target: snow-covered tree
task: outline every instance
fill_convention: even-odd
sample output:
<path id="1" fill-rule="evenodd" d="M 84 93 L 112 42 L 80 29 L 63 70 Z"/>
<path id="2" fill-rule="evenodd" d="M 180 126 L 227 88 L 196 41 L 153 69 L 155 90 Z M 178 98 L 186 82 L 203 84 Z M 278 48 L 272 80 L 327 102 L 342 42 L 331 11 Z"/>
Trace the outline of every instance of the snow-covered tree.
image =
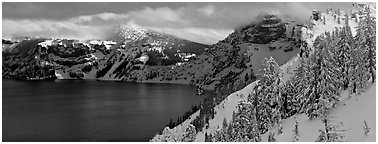
<path id="1" fill-rule="evenodd" d="M 268 141 L 271 142 L 275 142 L 277 140 L 273 137 L 276 135 L 272 132 L 269 132 Z"/>
<path id="2" fill-rule="evenodd" d="M 337 23 L 340 24 L 341 24 L 340 17 L 339 15 L 337 18 Z"/>
<path id="3" fill-rule="evenodd" d="M 345 25 L 348 26 L 349 26 L 349 14 L 347 12 L 345 15 Z"/>
<path id="4" fill-rule="evenodd" d="M 256 120 L 255 115 L 256 107 L 249 101 L 241 101 L 238 105 L 238 111 L 234 116 L 233 121 L 227 126 L 224 125 L 222 130 L 217 130 L 213 138 L 213 141 L 227 142 L 231 141 L 240 142 L 256 142 L 261 141 L 260 134 L 260 132 L 258 128 L 258 124 Z"/>
<path id="5" fill-rule="evenodd" d="M 234 128 L 239 131 L 235 131 L 236 139 L 236 140 L 245 141 L 254 141 L 256 142 L 261 141 L 260 135 L 260 131 L 258 128 L 258 124 L 256 120 L 256 106 L 253 105 L 252 102 L 248 101 L 242 101 L 238 106 L 238 112 L 233 122 L 233 128 Z"/>
<path id="6" fill-rule="evenodd" d="M 364 134 L 367 135 L 369 134 L 371 128 L 369 127 L 368 126 L 366 121 L 364 119 L 364 124 L 363 128 L 364 130 Z"/>
<path id="7" fill-rule="evenodd" d="M 278 134 L 276 135 L 280 135 L 282 132 L 283 134 L 282 129 L 283 131 L 282 122 L 279 122 L 278 127 L 278 133 L 277 131 Z"/>
<path id="8" fill-rule="evenodd" d="M 366 56 L 365 57 L 366 65 L 369 69 L 370 77 L 372 78 L 372 82 L 375 82 L 375 76 L 376 66 L 375 68 L 376 58 L 376 48 L 376 18 L 372 16 L 371 15 L 372 11 L 370 10 L 370 6 L 372 6 L 368 3 L 361 3 L 363 4 L 358 4 L 358 12 L 361 17 L 357 27 L 357 33 L 355 38 L 357 47 L 359 49 L 363 49 Z"/>
<path id="9" fill-rule="evenodd" d="M 197 134 L 197 132 L 195 126 L 194 126 L 191 124 L 189 124 L 188 127 L 187 127 L 182 140 L 184 142 L 192 142 L 194 141 Z"/>
<path id="10" fill-rule="evenodd" d="M 285 82 L 285 84 L 282 89 L 282 112 L 283 118 L 286 118 L 298 113 L 300 111 L 300 107 L 301 103 L 299 98 L 303 92 L 303 90 L 302 88 L 306 85 L 307 81 L 306 80 L 301 78 L 303 76 L 298 76 L 306 71 L 302 71 L 304 66 L 302 65 L 300 65 L 297 70 L 302 69 L 301 72 L 297 71 L 296 75 Z M 301 61 L 303 61 L 302 58 Z"/>
<path id="11" fill-rule="evenodd" d="M 299 139 L 299 124 L 297 120 L 295 118 L 295 124 L 293 132 L 294 132 L 294 137 L 293 142 L 300 140 Z"/>
<path id="12" fill-rule="evenodd" d="M 314 43 L 315 48 L 315 52 L 310 59 L 310 64 L 309 66 L 310 70 L 307 75 L 310 77 L 310 82 L 306 89 L 307 90 L 304 94 L 304 101 L 303 105 L 304 111 L 310 119 L 317 117 L 326 115 L 329 109 L 331 109 L 338 100 L 339 94 L 339 87 L 341 82 L 337 79 L 338 67 L 334 66 L 334 56 L 330 53 L 329 48 L 323 34 L 322 36 L 317 37 Z"/>
<path id="13" fill-rule="evenodd" d="M 342 85 L 344 89 L 348 89 L 347 88 L 349 84 L 349 75 L 352 61 L 351 60 L 351 55 L 352 47 L 354 47 L 354 42 L 350 26 L 346 26 L 341 29 L 339 37 L 339 40 L 336 40 L 332 43 L 336 45 L 331 45 L 332 48 L 333 46 L 334 51 L 336 66 L 340 68 L 340 72 L 338 78 L 342 81 Z"/>
<path id="14" fill-rule="evenodd" d="M 369 73 L 368 69 L 366 66 L 364 55 L 364 51 L 362 49 L 354 48 L 352 50 L 351 48 L 350 66 L 350 71 L 348 75 L 349 81 L 349 87 L 348 85 L 349 92 L 350 94 L 355 93 L 355 94 L 359 94 L 366 91 L 368 84 L 368 80 L 370 76 Z"/>
<path id="15" fill-rule="evenodd" d="M 319 130 L 320 134 L 321 133 L 317 139 L 316 142 L 343 142 L 343 139 L 344 137 L 342 133 L 344 132 L 342 130 L 338 130 L 335 125 L 331 125 L 326 117 L 325 119 L 324 117 L 323 121 L 324 125 L 324 129 Z"/>
<path id="16" fill-rule="evenodd" d="M 282 115 L 281 111 L 282 103 L 281 90 L 279 86 L 282 81 L 280 78 L 280 71 L 279 66 L 272 57 L 264 60 L 264 62 L 258 78 L 259 80 L 257 84 L 254 88 L 253 92 L 251 96 L 257 98 L 257 107 L 256 116 L 258 123 L 259 121 L 260 130 L 264 133 L 271 127 L 278 123 L 281 119 Z"/>

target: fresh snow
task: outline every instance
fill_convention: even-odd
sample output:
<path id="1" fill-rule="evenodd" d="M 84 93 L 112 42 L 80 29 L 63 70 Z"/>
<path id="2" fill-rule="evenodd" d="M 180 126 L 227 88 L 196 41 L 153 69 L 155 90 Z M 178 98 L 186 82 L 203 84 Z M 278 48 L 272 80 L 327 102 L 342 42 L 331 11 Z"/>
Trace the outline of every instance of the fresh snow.
<path id="1" fill-rule="evenodd" d="M 353 97 L 345 107 L 343 102 L 338 103 L 338 108 L 334 109 L 331 115 L 337 119 L 335 120 L 343 121 L 343 125 L 340 129 L 347 129 L 354 128 L 354 130 L 350 130 L 345 133 L 346 137 L 351 139 L 345 141 L 375 141 L 375 84 L 373 84 L 367 93 L 356 97 L 355 100 L 357 101 L 359 97 L 363 97 L 365 95 L 370 95 L 363 98 L 360 98 L 360 102 L 354 102 Z M 242 89 L 231 94 L 215 107 L 215 114 L 214 119 L 209 120 L 209 129 L 204 128 L 202 132 L 198 132 L 195 141 L 205 141 L 205 133 L 210 134 L 214 134 L 217 129 L 222 127 L 224 117 L 229 123 L 232 118 L 232 113 L 237 111 L 237 105 L 242 100 L 246 100 L 251 91 L 256 84 L 257 80 Z M 295 120 L 296 118 L 299 123 L 299 134 L 300 136 L 299 141 L 315 141 L 319 134 L 319 128 L 324 128 L 324 124 L 319 120 L 310 121 L 305 115 L 301 114 L 283 120 L 283 133 L 276 137 L 277 141 L 293 141 L 293 131 Z M 299 64 L 300 59 L 299 54 L 293 55 L 291 59 L 286 62 L 281 59 L 280 60 L 282 53 L 273 54 L 276 51 L 282 52 L 279 50 L 274 50 L 272 54 L 260 56 L 268 50 L 268 45 L 252 45 L 249 48 L 249 52 L 252 53 L 252 59 L 257 60 L 263 60 L 263 58 L 271 56 L 273 57 L 283 64 L 280 68 L 282 73 L 281 77 L 283 81 L 287 81 L 294 73 L 294 71 Z M 307 42 L 309 47 L 313 50 L 313 43 L 316 37 L 327 32 L 331 32 L 337 28 L 340 28 L 345 25 L 344 20 L 341 20 L 341 24 L 338 24 L 333 18 L 332 14 L 321 13 L 326 17 L 326 25 L 324 25 L 322 21 L 311 21 L 314 25 L 312 30 L 307 29 L 306 27 L 302 27 L 302 37 Z M 193 119 L 188 119 L 183 123 L 175 127 L 172 132 L 175 136 L 185 134 L 185 130 Z M 369 136 L 363 136 L 363 132 L 362 128 L 363 124 L 363 120 L 367 120 L 368 126 L 372 129 Z M 354 20 L 350 19 L 348 22 L 352 30 L 353 37 L 356 33 L 355 27 L 358 25 Z M 268 133 L 262 135 L 263 141 L 267 141 Z M 363 116 L 357 116 L 354 114 L 359 114 L 364 112 Z M 273 128 L 272 131 L 277 133 L 277 128 Z M 152 141 L 160 141 L 155 138 L 160 136 L 156 136 Z M 259 46 L 259 50 L 255 50 L 255 46 Z M 256 65 L 253 70 L 260 69 Z M 264 52 L 258 53 L 258 51 L 266 50 Z M 346 94 L 344 91 L 343 98 Z M 198 115 L 198 112 L 193 115 Z"/>
<path id="2" fill-rule="evenodd" d="M 345 136 L 344 141 L 357 142 L 375 142 L 376 140 L 375 135 L 376 137 L 376 108 L 375 104 L 376 100 L 376 83 L 373 83 L 368 90 L 360 95 L 353 95 L 350 99 L 347 92 L 342 92 L 340 101 L 328 116 L 330 120 L 330 124 L 336 126 L 338 130 L 347 130 L 344 132 L 340 134 Z M 321 129 L 324 130 L 324 124 L 320 118 L 313 120 L 309 120 L 305 114 L 301 114 L 299 115 L 293 116 L 282 121 L 283 133 L 277 136 L 278 126 L 269 130 L 275 134 L 276 141 L 280 142 L 288 142 L 293 141 L 294 133 L 295 119 L 298 121 L 299 141 L 308 142 L 313 142 L 317 139 L 320 134 L 319 130 Z M 364 121 L 366 121 L 369 128 L 371 128 L 369 134 L 365 136 L 363 127 L 364 125 Z M 268 141 L 268 132 L 262 135 L 262 141 Z"/>
<path id="3" fill-rule="evenodd" d="M 43 47 L 47 48 L 53 44 L 54 40 L 47 40 L 45 41 L 37 44 Z"/>

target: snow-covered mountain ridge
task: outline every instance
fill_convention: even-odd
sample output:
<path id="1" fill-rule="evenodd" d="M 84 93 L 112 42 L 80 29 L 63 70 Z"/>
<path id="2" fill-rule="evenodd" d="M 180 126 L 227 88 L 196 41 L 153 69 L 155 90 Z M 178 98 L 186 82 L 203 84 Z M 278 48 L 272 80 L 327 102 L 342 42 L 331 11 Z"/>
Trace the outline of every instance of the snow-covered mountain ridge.
<path id="1" fill-rule="evenodd" d="M 169 35 L 152 31 L 133 25 L 122 25 L 114 29 L 114 41 L 95 40 L 83 41 L 64 39 L 44 39 L 40 38 L 32 39 L 26 39 L 16 44 L 10 46 L 6 46 L 8 41 L 3 40 L 3 51 L 5 55 L 5 71 L 3 71 L 3 77 L 7 78 L 30 79 L 42 79 L 46 76 L 41 76 L 24 73 L 23 68 L 13 64 L 14 59 L 20 60 L 27 64 L 33 58 L 21 59 L 19 53 L 28 53 L 34 58 L 45 63 L 46 60 L 55 70 L 55 76 L 59 79 L 91 79 L 122 80 L 125 76 L 124 74 L 115 76 L 114 70 L 122 70 L 117 66 L 126 66 L 128 62 L 133 62 L 125 69 L 135 69 L 137 70 L 146 66 L 155 66 L 159 65 L 166 66 L 175 66 L 176 64 L 185 63 L 194 57 L 203 53 L 207 45 L 197 43 L 185 40 Z M 8 67 L 7 62 L 9 62 L 10 71 L 6 71 Z M 53 74 L 47 77 L 54 77 Z M 22 55 L 21 57 L 27 57 L 26 55 Z M 131 80 L 136 78 L 127 78 Z"/>
<path id="2" fill-rule="evenodd" d="M 352 98 L 348 98 L 348 92 L 344 91 L 341 94 L 340 102 L 336 105 L 336 109 L 332 110 L 329 115 L 335 122 L 331 122 L 331 124 L 342 125 L 337 127 L 340 129 L 347 129 L 347 131 L 343 133 L 344 137 L 343 141 L 375 141 L 375 83 L 373 83 L 366 92 L 358 96 Z M 272 128 L 260 137 L 262 141 L 266 141 L 271 140 L 269 134 L 274 134 L 275 141 L 315 141 L 320 134 L 319 129 L 324 129 L 324 124 L 321 119 L 309 120 L 307 116 L 302 114 L 288 118 L 283 120 L 281 134 L 277 133 L 279 127 L 277 126 Z M 233 119 L 234 112 L 238 111 L 237 107 L 240 101 L 246 101 L 252 90 L 258 82 L 258 80 L 248 85 L 241 90 L 231 94 L 224 100 L 214 108 L 215 112 L 214 118 L 209 120 L 205 127 L 199 132 L 196 131 L 196 136 L 190 140 L 193 141 L 207 141 L 211 140 L 210 135 L 214 136 L 217 131 L 221 131 L 225 121 L 228 123 Z M 316 38 L 326 32 L 331 32 L 344 26 L 346 18 L 341 11 L 339 15 L 331 10 L 326 13 L 321 13 L 319 20 L 312 19 L 308 25 L 301 28 L 301 36 L 306 43 L 308 48 L 308 56 L 314 52 L 314 43 Z M 187 127 L 191 127 L 195 119 L 199 114 L 201 112 L 196 112 L 188 119 L 178 126 L 172 129 L 165 128 L 161 135 L 157 135 L 150 141 L 182 141 L 183 135 L 187 135 L 194 132 L 188 131 Z M 288 81 L 295 73 L 295 69 L 299 66 L 301 59 L 300 55 L 296 55 L 289 61 L 280 67 L 282 74 L 280 77 L 282 81 Z M 348 18 L 348 24 L 351 28 L 351 32 L 354 37 L 357 33 L 357 25 L 356 21 L 361 20 L 357 13 L 352 13 L 353 16 Z M 292 131 L 295 129 L 295 122 L 294 117 L 296 117 L 299 124 L 299 137 L 295 138 L 295 132 Z M 367 135 L 364 134 L 364 127 L 368 127 L 370 131 Z M 362 111 L 364 115 L 356 119 L 355 114 L 361 113 Z M 360 105 L 364 105 L 364 107 L 356 108 Z M 364 121 L 366 121 L 366 126 L 364 125 Z M 375 11 L 375 7 L 371 8 Z"/>
<path id="3" fill-rule="evenodd" d="M 143 82 L 153 82 L 176 83 L 194 84 L 204 88 L 213 89 L 224 87 L 221 83 L 226 84 L 229 80 L 233 79 L 233 85 L 243 84 L 252 79 L 258 69 L 263 58 L 269 56 L 282 57 L 282 61 L 287 61 L 289 56 L 299 52 L 300 40 L 296 36 L 301 27 L 287 23 L 281 23 L 281 19 L 276 16 L 269 15 L 279 20 L 271 24 L 278 24 L 270 27 L 256 27 L 251 25 L 243 26 L 244 30 L 237 30 L 226 39 L 210 46 L 188 41 L 169 35 L 131 24 L 118 26 L 114 27 L 114 41 L 108 41 L 94 40 L 82 42 L 77 40 L 53 39 L 28 39 L 22 42 L 26 44 L 27 48 L 22 44 L 13 45 L 13 50 L 9 53 L 19 50 L 34 55 L 26 59 L 21 59 L 17 56 L 6 53 L 9 57 L 5 57 L 5 70 L 2 77 L 8 78 L 29 79 L 43 79 L 46 77 L 55 77 L 59 79 L 82 79 L 115 80 Z M 241 38 L 249 35 L 256 30 L 263 35 L 269 34 L 278 35 L 274 39 L 270 39 L 268 43 L 262 44 L 256 41 L 251 41 Z M 50 72 L 43 72 L 42 74 L 49 73 L 49 76 L 43 76 L 32 74 L 25 70 L 31 68 L 26 64 L 31 61 L 39 61 L 44 64 L 34 68 L 30 72 L 41 69 L 46 65 L 52 68 L 45 68 Z M 22 61 L 23 65 L 15 65 L 14 61 Z M 240 89 L 240 86 L 232 86 L 228 89 Z M 277 34 L 276 26 L 280 26 L 280 34 Z M 289 28 L 295 27 L 295 31 Z M 228 76 L 227 80 L 223 79 Z M 285 55 L 281 56 L 283 52 Z"/>

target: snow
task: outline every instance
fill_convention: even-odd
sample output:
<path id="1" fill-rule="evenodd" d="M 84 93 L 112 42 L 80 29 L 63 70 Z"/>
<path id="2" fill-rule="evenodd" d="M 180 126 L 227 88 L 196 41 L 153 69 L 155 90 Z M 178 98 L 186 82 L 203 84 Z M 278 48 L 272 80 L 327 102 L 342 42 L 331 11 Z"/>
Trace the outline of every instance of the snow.
<path id="1" fill-rule="evenodd" d="M 89 42 L 90 44 L 95 45 L 101 45 L 103 43 L 99 40 L 93 40 Z"/>
<path id="2" fill-rule="evenodd" d="M 59 79 L 73 79 L 75 78 L 71 78 L 69 75 L 69 71 L 64 72 L 61 70 L 55 70 L 55 76 Z"/>
<path id="3" fill-rule="evenodd" d="M 101 42 L 103 43 L 107 50 L 111 49 L 112 46 L 116 44 L 116 42 L 110 41 L 105 41 Z"/>
<path id="4" fill-rule="evenodd" d="M 260 44 L 250 44 L 252 45 L 246 44 L 241 44 L 240 47 L 248 47 L 248 55 L 252 55 L 250 56 L 251 60 L 249 64 L 247 65 L 251 64 L 254 72 L 257 73 L 261 68 L 261 62 L 266 58 L 268 58 L 273 57 L 278 64 L 281 65 L 285 64 L 288 61 L 299 52 L 299 48 L 294 48 L 293 50 L 288 52 L 284 52 L 284 49 L 291 47 L 291 46 L 290 42 L 282 41 L 277 41 L 270 44 L 264 44 L 266 45 Z M 278 46 L 279 45 L 283 47 L 281 48 L 277 47 L 272 51 L 270 51 L 269 47 L 270 45 L 274 46 Z M 258 48 L 258 50 L 255 49 Z"/>
<path id="5" fill-rule="evenodd" d="M 359 102 L 351 101 L 345 106 L 340 102 L 337 107 L 331 115 L 338 120 L 343 122 L 344 126 L 340 129 L 347 129 L 352 128 L 352 130 L 346 132 L 345 134 L 349 141 L 375 141 L 375 83 L 365 95 L 370 95 L 364 97 L 362 96 L 355 97 L 356 101 L 360 97 Z M 279 45 L 284 46 L 282 50 L 274 50 L 269 53 L 269 45 L 248 45 L 248 52 L 252 53 L 251 62 L 258 61 L 262 61 L 264 58 L 272 56 L 279 63 L 282 74 L 281 79 L 286 82 L 290 77 L 294 75 L 294 71 L 299 64 L 301 58 L 299 56 L 295 50 L 284 54 L 281 52 L 284 48 L 288 46 L 288 43 L 278 41 L 271 46 Z M 240 101 L 246 99 L 248 95 L 256 84 L 256 82 L 253 82 L 242 89 L 229 95 L 228 97 L 215 107 L 215 114 L 214 119 L 209 120 L 209 128 L 198 133 L 196 137 L 196 141 L 205 141 L 205 133 L 209 134 L 213 134 L 217 129 L 222 127 L 224 117 L 229 122 L 231 121 L 233 112 L 237 110 L 237 106 Z M 315 141 L 319 134 L 319 129 L 324 127 L 324 125 L 320 119 L 311 121 L 305 115 L 301 114 L 282 121 L 283 129 L 283 133 L 277 136 L 277 127 L 270 130 L 275 133 L 277 141 L 293 141 L 294 135 L 293 128 L 294 130 L 295 118 L 299 123 L 299 141 Z M 334 20 L 332 15 L 323 13 L 326 19 L 326 25 L 324 25 L 322 21 L 311 21 L 315 24 L 312 30 L 302 27 L 302 37 L 307 42 L 309 47 L 313 49 L 313 43 L 316 37 L 326 32 L 330 32 L 345 25 L 343 20 L 340 25 Z M 373 129 L 369 136 L 364 136 L 362 128 L 363 124 L 363 120 L 366 120 L 369 126 Z M 183 134 L 186 127 L 187 127 L 187 122 L 174 128 L 174 135 Z M 348 22 L 352 30 L 353 37 L 356 33 L 355 27 L 358 25 L 351 18 Z M 258 71 L 262 65 L 252 65 L 254 71 Z M 264 142 L 268 140 L 268 132 L 262 136 Z M 357 117 L 353 114 L 359 114 L 363 112 L 365 113 Z M 343 97 L 347 97 L 345 91 Z M 246 46 L 243 43 L 241 47 Z M 258 47 L 259 50 L 254 49 Z"/>
<path id="6" fill-rule="evenodd" d="M 204 141 L 205 139 L 205 133 L 209 134 L 213 134 L 220 127 L 222 127 L 224 117 L 229 123 L 232 119 L 232 113 L 237 111 L 237 106 L 240 101 L 245 100 L 246 100 L 251 91 L 256 84 L 258 82 L 256 81 L 248 85 L 241 90 L 238 91 L 231 94 L 224 100 L 214 108 L 216 112 L 214 118 L 214 119 L 209 120 L 209 128 L 207 129 L 203 129 L 203 131 L 198 133 L 196 139 L 196 141 Z"/>
<path id="7" fill-rule="evenodd" d="M 64 78 L 59 72 L 58 74 L 56 70 L 55 72 L 55 76 L 59 79 L 64 79 Z"/>
<path id="8" fill-rule="evenodd" d="M 347 130 L 341 134 L 345 136 L 344 141 L 357 142 L 375 142 L 376 140 L 375 135 L 376 137 L 376 108 L 375 104 L 376 100 L 376 83 L 373 83 L 368 90 L 360 95 L 352 96 L 352 98 L 348 98 L 348 93 L 344 91 L 341 95 L 342 99 L 331 112 L 328 117 L 330 118 L 330 124 L 341 126 L 336 129 L 343 130 Z M 299 127 L 299 141 L 308 142 L 315 141 L 320 134 L 319 130 L 324 128 L 324 124 L 321 119 L 309 120 L 308 117 L 302 114 L 283 120 L 282 125 L 283 129 L 283 133 L 277 136 L 278 127 L 273 127 L 270 131 L 275 133 L 275 137 L 278 142 L 283 141 L 287 142 L 289 141 L 293 141 L 294 135 L 294 131 L 295 119 L 297 119 Z M 371 128 L 369 134 L 366 136 L 363 128 L 364 122 L 365 120 L 370 128 Z M 262 141 L 268 141 L 268 133 L 262 135 Z"/>
<path id="9" fill-rule="evenodd" d="M 138 60 L 144 63 L 146 63 L 149 59 L 150 58 L 146 55 L 142 55 L 139 59 L 138 57 Z"/>
<path id="10" fill-rule="evenodd" d="M 200 112 L 201 111 L 198 111 L 196 112 L 189 117 L 189 118 L 179 125 L 173 128 L 174 129 L 169 129 L 167 126 L 164 131 L 168 131 L 171 135 L 172 133 L 171 138 L 173 134 L 173 137 L 176 139 L 181 139 L 183 134 L 184 134 L 186 129 L 192 121 L 193 120 L 198 116 L 199 116 Z M 152 141 L 159 142 L 163 140 L 161 139 L 163 139 L 165 135 L 155 135 L 151 140 Z M 162 133 L 164 134 L 164 132 Z"/>
<path id="11" fill-rule="evenodd" d="M 47 40 L 45 41 L 37 44 L 43 47 L 47 48 L 52 45 L 54 40 Z"/>

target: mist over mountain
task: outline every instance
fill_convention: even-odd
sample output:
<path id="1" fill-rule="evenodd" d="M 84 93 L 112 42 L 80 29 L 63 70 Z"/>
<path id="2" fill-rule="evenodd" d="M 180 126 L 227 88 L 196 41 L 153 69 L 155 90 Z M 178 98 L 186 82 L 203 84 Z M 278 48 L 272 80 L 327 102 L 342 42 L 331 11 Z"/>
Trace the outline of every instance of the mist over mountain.
<path id="1" fill-rule="evenodd" d="M 5 33 L 11 37 L 2 39 L 2 77 L 6 79 L 27 80 L 80 80 L 113 81 L 136 83 L 163 83 L 184 84 L 196 86 L 198 95 L 211 92 L 199 105 L 195 105 L 181 116 L 176 119 L 172 118 L 162 131 L 156 133 L 149 141 L 238 141 L 252 142 L 269 141 L 375 141 L 375 122 L 373 96 L 366 96 L 374 93 L 375 86 L 376 8 L 375 3 L 352 3 L 354 8 L 343 11 L 339 8 L 313 9 L 334 5 L 329 3 L 205 3 L 201 5 L 195 3 L 184 5 L 174 3 L 164 7 L 151 4 L 142 8 L 138 7 L 123 13 L 109 12 L 74 16 L 64 19 L 6 19 L 2 27 L 9 27 Z M 357 118 L 355 114 L 367 112 Z M 363 104 L 363 109 L 355 108 Z M 344 3 L 337 3 L 342 7 Z"/>
<path id="2" fill-rule="evenodd" d="M 159 31 L 171 34 L 193 41 L 208 44 L 213 44 L 223 39 L 238 26 L 247 24 L 254 20 L 261 12 L 268 11 L 275 11 L 281 17 L 286 18 L 290 18 L 294 21 L 301 23 L 308 19 L 313 9 L 325 9 L 331 6 L 336 8 L 345 9 L 350 7 L 351 3 L 251 3 L 167 3 L 166 7 L 156 3 L 110 3 L 105 5 L 100 3 L 53 3 L 4 3 L 3 24 L 3 37 L 10 38 L 20 36 L 64 38 L 73 38 L 82 40 L 97 39 L 110 40 L 112 26 L 132 23 Z M 18 8 L 23 6 L 23 10 Z M 27 8 L 32 6 L 33 9 Z M 78 12 L 72 13 L 74 11 Z"/>

